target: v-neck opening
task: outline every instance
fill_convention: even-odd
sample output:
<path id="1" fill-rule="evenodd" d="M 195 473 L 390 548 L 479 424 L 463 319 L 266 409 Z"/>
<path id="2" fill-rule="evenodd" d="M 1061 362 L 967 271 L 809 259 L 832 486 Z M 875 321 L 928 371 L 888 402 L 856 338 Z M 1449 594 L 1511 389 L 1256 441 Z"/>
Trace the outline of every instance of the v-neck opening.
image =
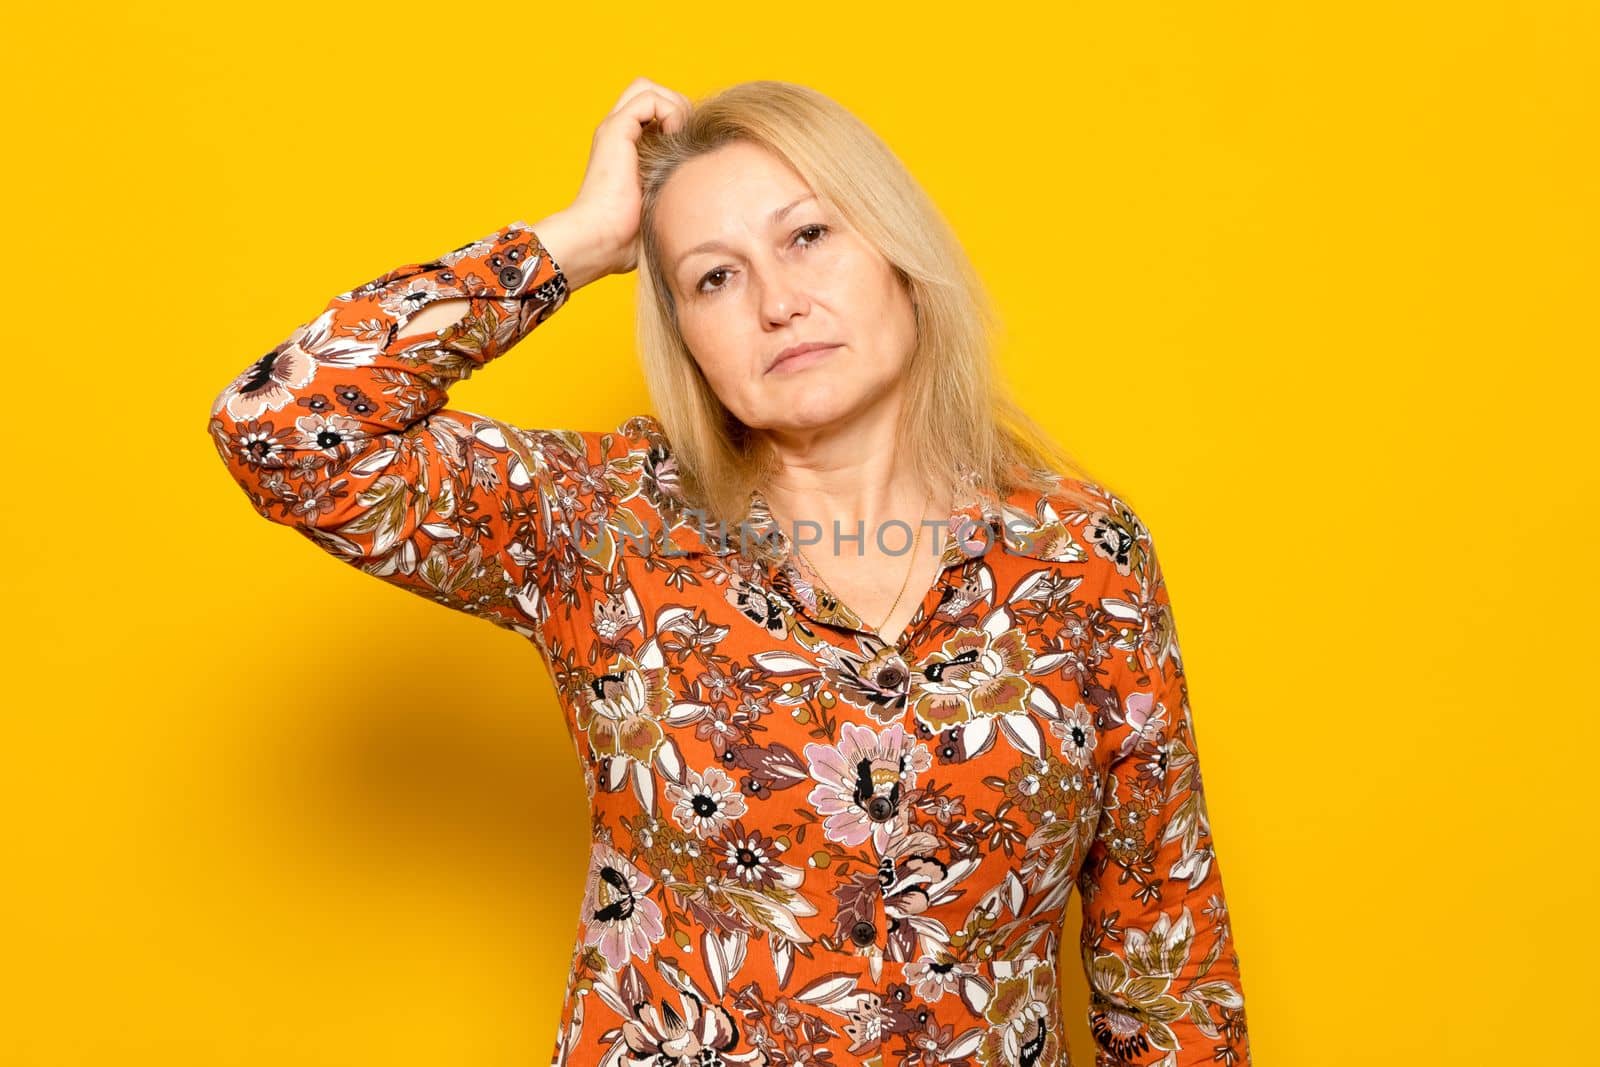
<path id="1" fill-rule="evenodd" d="M 929 589 L 925 593 L 917 610 L 893 642 L 889 642 L 877 633 L 871 634 L 879 644 L 904 654 L 945 600 L 949 586 L 948 574 L 953 564 L 942 562 Z"/>
<path id="2" fill-rule="evenodd" d="M 768 572 L 788 586 L 798 610 L 820 624 L 862 635 L 881 647 L 903 654 L 930 622 L 948 594 L 952 584 L 950 572 L 970 562 L 973 552 L 987 549 L 987 540 L 977 544 L 960 536 L 970 532 L 967 522 L 982 526 L 988 517 L 980 503 L 971 497 L 956 499 L 941 533 L 940 565 L 928 587 L 924 591 L 917 610 L 891 643 L 847 603 L 840 598 L 819 578 L 811 579 L 801 572 L 791 540 L 772 514 L 763 494 L 753 489 L 748 519 L 753 530 L 776 547 L 780 555 Z M 797 578 L 808 587 L 810 598 L 795 586 Z"/>
<path id="3" fill-rule="evenodd" d="M 823 583 L 807 579 L 813 602 L 808 604 L 798 589 L 793 590 L 798 607 L 817 622 L 864 635 L 881 647 L 904 653 L 945 600 L 950 584 L 949 571 L 962 565 L 959 560 L 953 560 L 947 529 L 945 547 L 941 552 L 940 565 L 931 582 L 924 592 L 916 610 L 893 641 L 887 640 L 881 632 L 870 625 L 858 612 Z M 793 556 L 785 556 L 780 562 L 780 569 L 788 571 L 792 576 L 805 578 Z M 825 595 L 834 606 L 825 610 L 821 599 Z M 793 577 L 786 580 L 793 586 Z"/>

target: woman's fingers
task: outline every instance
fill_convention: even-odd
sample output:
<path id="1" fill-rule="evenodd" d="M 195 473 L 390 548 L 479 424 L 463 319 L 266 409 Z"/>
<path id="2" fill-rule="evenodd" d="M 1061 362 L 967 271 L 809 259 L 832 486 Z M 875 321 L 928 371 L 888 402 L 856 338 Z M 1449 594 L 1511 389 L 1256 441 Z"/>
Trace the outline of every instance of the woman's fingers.
<path id="1" fill-rule="evenodd" d="M 672 115 L 670 123 L 663 121 L 663 128 L 673 131 L 681 128 L 686 121 L 693 106 L 689 98 L 683 93 L 664 87 L 659 87 L 659 91 L 663 92 L 672 104 Z"/>
<path id="2" fill-rule="evenodd" d="M 576 220 L 588 243 L 600 247 L 598 275 L 634 269 L 642 192 L 639 185 L 637 144 L 644 129 L 651 121 L 659 122 L 663 131 L 672 132 L 682 128 L 692 106 L 685 96 L 645 78 L 636 78 L 622 93 L 613 109 L 602 119 L 595 130 L 590 156 L 577 197 L 561 217 Z M 558 230 L 562 222 L 546 223 L 546 229 Z"/>
<path id="3" fill-rule="evenodd" d="M 641 128 L 651 120 L 659 121 L 663 130 L 669 132 L 681 128 L 692 105 L 685 95 L 640 76 L 624 90 L 608 119 L 625 116 Z"/>
<path id="4" fill-rule="evenodd" d="M 646 89 L 629 99 L 622 112 L 634 121 L 633 137 L 635 141 L 645 125 L 652 121 L 658 121 L 664 130 L 670 130 L 681 123 L 682 113 L 681 105 L 664 91 L 657 89 Z"/>

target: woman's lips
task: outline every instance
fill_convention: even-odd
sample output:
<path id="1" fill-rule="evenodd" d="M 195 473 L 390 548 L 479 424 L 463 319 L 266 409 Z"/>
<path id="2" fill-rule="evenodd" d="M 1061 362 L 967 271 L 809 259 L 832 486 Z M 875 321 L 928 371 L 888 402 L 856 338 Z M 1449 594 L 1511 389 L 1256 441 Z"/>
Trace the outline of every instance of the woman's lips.
<path id="1" fill-rule="evenodd" d="M 818 361 L 837 349 L 841 345 L 833 345 L 826 347 L 813 349 L 779 360 L 769 369 L 767 373 L 796 371 Z"/>

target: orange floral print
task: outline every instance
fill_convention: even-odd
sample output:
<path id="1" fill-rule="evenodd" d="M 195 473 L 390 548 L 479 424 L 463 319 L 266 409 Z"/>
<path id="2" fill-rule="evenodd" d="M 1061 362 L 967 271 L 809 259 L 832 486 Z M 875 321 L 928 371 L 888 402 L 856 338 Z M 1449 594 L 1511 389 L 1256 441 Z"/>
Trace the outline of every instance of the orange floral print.
<path id="1" fill-rule="evenodd" d="M 446 407 L 448 386 L 506 352 L 567 302 L 567 281 L 534 232 L 519 221 L 430 261 L 404 265 L 346 293 L 249 366 L 217 395 L 208 429 L 221 458 L 258 512 L 375 577 L 527 637 L 549 668 L 582 769 L 595 829 L 551 1064 L 573 1066 L 935 1064 L 1058 1067 L 1069 1064 L 1055 969 L 1069 897 L 1078 889 L 1097 1065 L 1251 1063 L 1239 963 L 1204 798 L 1196 740 L 1170 601 L 1149 531 L 1122 499 L 1086 480 L 1000 499 L 968 477 L 939 548 L 943 571 L 892 645 L 782 559 L 746 550 L 759 540 L 787 544 L 758 492 L 747 525 L 735 532 L 693 520 L 661 422 L 641 413 L 606 431 L 528 429 Z M 429 336 L 398 336 L 419 308 L 455 296 L 470 301 L 463 321 Z"/>

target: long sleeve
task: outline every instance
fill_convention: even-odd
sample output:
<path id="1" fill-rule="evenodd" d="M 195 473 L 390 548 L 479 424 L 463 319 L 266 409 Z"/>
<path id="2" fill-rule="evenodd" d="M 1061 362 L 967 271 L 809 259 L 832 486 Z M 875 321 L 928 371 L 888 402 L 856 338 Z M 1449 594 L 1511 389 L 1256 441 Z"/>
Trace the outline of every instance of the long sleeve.
<path id="1" fill-rule="evenodd" d="M 1187 1067 L 1194 1064 L 1251 1064 L 1239 962 L 1206 806 L 1196 737 L 1169 595 L 1149 532 L 1131 512 L 1122 513 L 1122 549 L 1107 566 L 1110 580 L 1099 603 L 1117 633 L 1108 688 L 1102 691 L 1106 726 L 1101 742 L 1109 751 L 1099 824 L 1079 879 L 1083 916 L 1081 950 L 1090 992 L 1089 1019 L 1097 1044 L 1097 1067 L 1130 1064 Z"/>
<path id="2" fill-rule="evenodd" d="M 332 555 L 391 583 L 527 636 L 538 633 L 551 574 L 545 565 L 562 534 L 552 463 L 584 451 L 582 437 L 569 431 L 523 429 L 483 416 L 445 408 L 448 387 L 511 348 L 564 304 L 569 294 L 566 278 L 532 230 L 520 220 L 427 262 L 405 264 L 332 299 L 321 313 L 242 371 L 214 400 L 208 429 L 223 461 L 262 517 L 295 529 Z M 431 334 L 399 338 L 409 318 L 428 304 L 449 298 L 468 298 L 469 309 L 461 322 Z"/>

